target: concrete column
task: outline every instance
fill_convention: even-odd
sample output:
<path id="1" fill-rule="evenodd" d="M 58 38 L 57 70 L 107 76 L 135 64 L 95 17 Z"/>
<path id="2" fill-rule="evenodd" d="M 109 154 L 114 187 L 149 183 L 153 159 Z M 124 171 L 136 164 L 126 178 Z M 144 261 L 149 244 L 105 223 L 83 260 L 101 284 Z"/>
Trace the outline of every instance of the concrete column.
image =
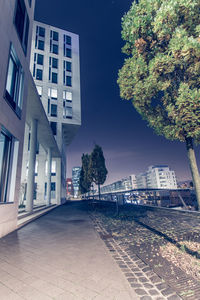
<path id="1" fill-rule="evenodd" d="M 62 184 L 61 177 L 62 179 L 61 172 L 61 158 L 58 158 L 56 161 L 56 201 L 59 206 L 61 203 L 61 198 Z"/>
<path id="2" fill-rule="evenodd" d="M 26 206 L 26 210 L 30 212 L 34 211 L 33 210 L 33 202 L 34 194 L 35 174 L 35 163 L 36 159 L 37 141 L 37 129 L 38 121 L 35 119 L 34 118 L 31 122 L 31 129 L 30 144 L 29 163 L 28 175 L 27 184 Z"/>
<path id="3" fill-rule="evenodd" d="M 51 174 L 52 158 L 52 153 L 51 148 L 48 148 L 47 159 L 47 205 L 50 205 L 51 203 Z"/>

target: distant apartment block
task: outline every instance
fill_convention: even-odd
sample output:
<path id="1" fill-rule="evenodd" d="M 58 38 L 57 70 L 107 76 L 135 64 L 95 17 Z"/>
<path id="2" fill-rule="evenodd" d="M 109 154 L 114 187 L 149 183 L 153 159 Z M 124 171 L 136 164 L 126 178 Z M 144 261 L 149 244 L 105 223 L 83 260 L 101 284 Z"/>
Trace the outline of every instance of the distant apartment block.
<path id="1" fill-rule="evenodd" d="M 147 188 L 147 182 L 146 173 L 141 173 L 137 175 L 136 176 L 136 185 L 138 189 L 142 189 Z"/>
<path id="2" fill-rule="evenodd" d="M 119 191 L 123 191 L 137 189 L 146 189 L 150 188 L 155 189 L 177 189 L 177 184 L 175 172 L 170 169 L 167 165 L 156 165 L 154 166 L 150 166 L 147 170 L 146 172 L 135 175 L 133 174 L 127 177 L 108 185 L 102 187 L 101 190 L 102 193 L 107 193 Z"/>
<path id="3" fill-rule="evenodd" d="M 74 193 L 74 198 L 77 198 L 78 197 L 79 189 L 79 183 L 80 179 L 81 167 L 73 167 L 72 172 L 72 181 Z"/>
<path id="4" fill-rule="evenodd" d="M 177 187 L 177 183 L 176 179 L 175 172 L 170 169 L 167 165 L 157 165 L 153 166 L 150 166 L 148 169 L 146 173 L 147 187 L 149 188 L 168 189 L 176 189 Z"/>

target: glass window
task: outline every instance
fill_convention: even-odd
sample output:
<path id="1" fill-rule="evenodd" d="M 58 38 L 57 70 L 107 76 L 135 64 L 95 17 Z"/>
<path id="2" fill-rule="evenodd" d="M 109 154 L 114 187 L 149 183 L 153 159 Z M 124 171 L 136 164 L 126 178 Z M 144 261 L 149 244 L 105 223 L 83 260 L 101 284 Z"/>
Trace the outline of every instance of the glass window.
<path id="1" fill-rule="evenodd" d="M 38 160 L 36 160 L 35 165 L 35 176 L 39 175 L 38 174 Z"/>
<path id="2" fill-rule="evenodd" d="M 41 37 L 45 37 L 45 28 L 39 26 L 39 36 Z"/>
<path id="3" fill-rule="evenodd" d="M 72 49 L 68 48 L 66 50 L 66 56 L 70 58 L 72 57 L 71 50 Z"/>
<path id="4" fill-rule="evenodd" d="M 68 36 L 67 34 L 66 39 L 66 44 L 71 45 L 71 36 Z"/>
<path id="5" fill-rule="evenodd" d="M 31 8 L 32 0 L 28 0 L 29 4 L 29 5 Z"/>
<path id="6" fill-rule="evenodd" d="M 52 98 L 53 100 L 57 100 L 57 89 L 49 88 L 48 91 L 48 97 Z"/>
<path id="7" fill-rule="evenodd" d="M 10 56 L 8 65 L 8 69 L 6 85 L 6 92 L 5 96 L 11 105 L 16 111 L 19 115 L 22 107 L 23 81 L 24 77 L 24 75 L 20 62 L 17 56 L 13 46 L 11 44 Z"/>
<path id="8" fill-rule="evenodd" d="M 40 50 L 44 50 L 44 41 L 40 40 L 38 42 L 38 49 Z"/>
<path id="9" fill-rule="evenodd" d="M 51 175 L 54 176 L 56 175 L 56 161 L 53 160 L 52 162 L 51 171 Z"/>
<path id="10" fill-rule="evenodd" d="M 12 136 L 2 131 L 0 134 L 0 202 L 6 202 L 8 201 L 7 197 L 8 195 L 9 181 L 9 177 L 11 169 L 11 161 L 12 141 Z"/>
<path id="11" fill-rule="evenodd" d="M 40 54 L 37 54 L 37 64 L 42 65 L 43 65 L 44 56 Z"/>
<path id="12" fill-rule="evenodd" d="M 51 104 L 51 116 L 53 117 L 57 117 L 57 105 L 55 104 Z"/>
<path id="13" fill-rule="evenodd" d="M 58 54 L 58 45 L 54 44 L 53 45 L 53 52 L 54 54 Z"/>
<path id="14" fill-rule="evenodd" d="M 26 53 L 28 41 L 29 25 L 29 18 L 27 13 L 26 8 L 24 1 L 25 0 L 17 0 L 16 10 L 14 23 L 20 40 L 24 51 Z"/>
<path id="15" fill-rule="evenodd" d="M 72 70 L 71 65 L 72 65 L 70 61 L 69 63 L 67 60 L 66 65 L 66 70 L 69 72 L 73 71 Z"/>
<path id="16" fill-rule="evenodd" d="M 66 85 L 68 86 L 72 86 L 72 81 L 71 78 L 72 80 L 71 76 L 66 76 Z"/>
<path id="17" fill-rule="evenodd" d="M 42 87 L 40 86 L 36 86 L 39 96 L 42 96 Z"/>
<path id="18" fill-rule="evenodd" d="M 59 39 L 59 33 L 54 31 L 53 32 L 53 39 L 54 41 L 58 41 Z"/>
<path id="19" fill-rule="evenodd" d="M 52 130 L 54 136 L 55 135 L 57 134 L 57 123 L 55 122 L 50 122 L 50 126 Z"/>
<path id="20" fill-rule="evenodd" d="M 72 107 L 66 106 L 65 109 L 65 117 L 68 118 L 72 118 Z"/>
<path id="21" fill-rule="evenodd" d="M 36 72 L 36 79 L 39 80 L 44 80 L 42 79 L 43 77 L 43 70 L 39 69 L 37 69 Z"/>
<path id="22" fill-rule="evenodd" d="M 72 92 L 64 91 L 63 92 L 63 99 L 65 100 L 72 101 Z"/>
<path id="23" fill-rule="evenodd" d="M 57 85 L 57 75 L 59 74 L 52 72 L 52 83 L 56 83 Z"/>
<path id="24" fill-rule="evenodd" d="M 52 67 L 57 69 L 58 67 L 58 59 L 54 58 L 52 58 Z"/>
<path id="25" fill-rule="evenodd" d="M 56 184 L 57 183 L 53 182 L 51 184 L 51 198 L 55 198 L 56 196 Z"/>

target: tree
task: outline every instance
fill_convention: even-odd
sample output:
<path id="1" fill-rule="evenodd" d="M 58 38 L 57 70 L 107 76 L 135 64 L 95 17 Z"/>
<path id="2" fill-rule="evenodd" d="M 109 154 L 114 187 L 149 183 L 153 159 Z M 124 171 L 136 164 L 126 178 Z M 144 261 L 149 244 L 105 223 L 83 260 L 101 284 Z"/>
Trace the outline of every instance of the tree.
<path id="1" fill-rule="evenodd" d="M 168 139 L 185 142 L 193 180 L 197 197 L 198 205 L 200 208 L 200 183 L 198 170 L 193 145 L 193 141 L 200 142 L 200 39 L 200 5 L 199 0 L 140 0 L 139 3 L 133 3 L 129 11 L 122 19 L 122 37 L 126 42 L 123 48 L 123 52 L 129 56 L 125 61 L 123 66 L 119 72 L 118 82 L 120 89 L 120 94 L 122 98 L 132 101 L 133 105 L 150 127 L 154 129 L 157 134 L 163 135 Z"/>
<path id="2" fill-rule="evenodd" d="M 90 160 L 89 171 L 90 177 L 93 183 L 94 182 L 97 186 L 98 184 L 99 201 L 100 199 L 100 185 L 101 185 L 105 182 L 107 175 L 108 172 L 105 165 L 105 160 L 102 149 L 100 146 L 96 145 L 95 146 L 91 154 Z"/>
<path id="3" fill-rule="evenodd" d="M 91 184 L 92 182 L 90 177 L 89 176 L 89 170 L 90 156 L 87 154 L 83 154 L 82 157 L 82 166 L 80 174 L 79 186 L 81 194 L 84 194 L 90 191 Z"/>

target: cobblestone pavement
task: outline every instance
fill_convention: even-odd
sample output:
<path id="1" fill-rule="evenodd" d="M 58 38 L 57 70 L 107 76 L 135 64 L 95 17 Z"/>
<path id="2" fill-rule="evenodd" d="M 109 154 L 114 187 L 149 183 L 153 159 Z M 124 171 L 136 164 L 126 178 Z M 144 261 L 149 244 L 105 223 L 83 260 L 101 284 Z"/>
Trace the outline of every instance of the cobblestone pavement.
<path id="1" fill-rule="evenodd" d="M 46 300 L 50 299 L 59 300 L 139 300 L 140 298 L 131 287 L 129 282 L 132 277 L 126 277 L 110 254 L 104 243 L 96 232 L 93 224 L 87 212 L 80 208 L 85 204 L 78 202 L 65 205 L 58 208 L 17 231 L 10 234 L 0 240 L 0 300 L 20 300 L 24 299 L 39 300 Z"/>
<path id="2" fill-rule="evenodd" d="M 177 213 L 173 211 L 155 210 L 135 206 L 129 207 L 120 210 L 120 216 L 116 216 L 112 206 L 111 208 L 106 207 L 102 208 L 98 207 L 90 211 L 93 221 L 98 232 L 122 270 L 136 293 L 141 296 L 141 300 L 154 299 L 181 299 L 200 300 L 200 283 L 160 255 L 159 248 L 169 242 L 179 247 L 182 241 L 187 240 L 200 241 L 200 216 L 195 215 L 195 217 L 188 214 Z M 186 249 L 189 253 L 194 255 L 198 258 L 198 254 L 190 249 Z"/>

